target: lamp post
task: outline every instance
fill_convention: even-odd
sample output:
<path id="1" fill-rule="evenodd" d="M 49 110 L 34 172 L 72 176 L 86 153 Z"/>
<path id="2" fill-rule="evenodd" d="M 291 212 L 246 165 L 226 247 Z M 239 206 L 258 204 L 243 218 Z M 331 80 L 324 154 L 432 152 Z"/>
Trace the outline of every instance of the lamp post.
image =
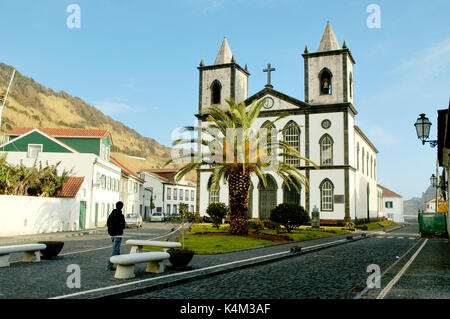
<path id="1" fill-rule="evenodd" d="M 437 144 L 438 140 L 428 140 L 429 136 L 430 128 L 432 124 L 426 116 L 422 112 L 414 125 L 416 129 L 417 136 L 421 140 L 423 145 L 427 142 L 430 143 L 430 147 L 434 148 Z M 438 193 L 437 180 L 439 175 L 438 168 L 438 158 L 436 157 L 436 176 L 433 174 L 430 179 L 431 184 L 436 188 L 435 199 L 436 200 L 435 205 L 435 212 L 438 212 Z M 438 154 L 436 151 L 436 156 L 438 156 Z"/>

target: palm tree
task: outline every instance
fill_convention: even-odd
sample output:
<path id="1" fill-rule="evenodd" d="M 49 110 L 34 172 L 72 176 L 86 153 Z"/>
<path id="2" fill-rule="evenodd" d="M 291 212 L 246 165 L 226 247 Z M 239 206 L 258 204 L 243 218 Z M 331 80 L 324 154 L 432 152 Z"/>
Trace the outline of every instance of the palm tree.
<path id="1" fill-rule="evenodd" d="M 282 115 L 273 121 L 268 121 L 262 128 L 257 130 L 253 128 L 255 122 L 265 101 L 254 102 L 247 108 L 244 101 L 237 105 L 233 99 L 227 99 L 227 109 L 223 110 L 214 104 L 199 114 L 208 122 L 200 127 L 185 127 L 183 132 L 198 133 L 199 136 L 188 139 L 178 139 L 173 142 L 173 146 L 197 143 L 197 151 L 193 150 L 183 155 L 169 161 L 166 164 L 188 160 L 191 160 L 171 176 L 177 182 L 189 172 L 207 166 L 213 169 L 211 183 L 208 184 L 208 190 L 218 190 L 221 178 L 227 182 L 229 193 L 230 223 L 229 233 L 240 235 L 248 233 L 247 214 L 251 175 L 255 174 L 265 187 L 266 183 L 266 171 L 272 171 L 281 177 L 288 187 L 292 186 L 299 192 L 298 184 L 308 186 L 308 182 L 305 176 L 294 166 L 280 159 L 286 157 L 302 159 L 318 168 L 314 163 L 300 155 L 298 151 L 285 142 L 276 140 L 276 132 L 267 130 L 276 122 L 289 115 L 288 113 Z M 207 150 L 203 151 L 206 146 Z"/>

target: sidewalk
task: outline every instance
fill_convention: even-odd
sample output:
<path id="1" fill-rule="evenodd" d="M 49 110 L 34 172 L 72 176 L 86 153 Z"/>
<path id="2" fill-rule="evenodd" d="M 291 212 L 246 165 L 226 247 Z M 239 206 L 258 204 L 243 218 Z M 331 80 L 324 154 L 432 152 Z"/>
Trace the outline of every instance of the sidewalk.
<path id="1" fill-rule="evenodd" d="M 396 226 L 385 228 L 381 230 L 361 232 L 354 234 L 352 239 L 348 239 L 346 235 L 336 236 L 301 242 L 249 249 L 213 255 L 195 255 L 190 264 L 192 271 L 182 272 L 169 269 L 161 274 L 149 274 L 145 272 L 145 263 L 137 264 L 135 270 L 136 278 L 127 280 L 120 280 L 114 279 L 114 273 L 104 270 L 111 251 L 111 243 L 105 229 L 99 229 L 95 231 L 106 236 L 88 236 L 79 241 L 76 236 L 83 236 L 87 231 L 39 235 L 35 237 L 21 236 L 16 241 L 23 240 L 28 242 L 48 236 L 51 241 L 60 236 L 68 236 L 73 238 L 66 244 L 58 259 L 54 260 L 43 260 L 39 263 L 33 264 L 24 264 L 17 262 L 21 256 L 15 256 L 16 263 L 6 268 L 0 268 L 0 298 L 52 298 L 56 297 L 71 298 L 120 298 L 161 288 L 208 277 L 220 273 L 224 273 L 301 255 L 310 251 L 314 251 L 366 239 L 379 232 L 392 232 L 400 228 Z M 81 289 L 69 289 L 66 284 L 70 274 L 67 270 L 69 265 L 80 265 L 81 273 Z M 136 232 L 142 232 L 146 230 L 138 230 L 125 236 L 123 243 L 128 239 L 136 236 Z M 121 248 L 122 253 L 128 253 L 130 247 L 123 244 Z M 426 256 L 425 261 L 435 260 L 434 256 Z M 445 260 L 449 255 L 442 255 Z M 14 285 L 10 282 L 14 277 Z M 363 238 L 360 234 L 367 234 Z M 422 281 L 421 285 L 428 285 Z M 151 233 L 142 233 L 147 236 Z M 430 254 L 435 254 L 434 249 Z M 441 249 L 441 255 L 445 247 Z M 448 242 L 446 248 L 448 250 Z"/>
<path id="2" fill-rule="evenodd" d="M 42 241 L 54 241 L 63 240 L 64 238 L 94 234 L 102 233 L 107 234 L 106 227 L 100 227 L 100 228 L 80 230 L 76 231 L 71 231 L 51 233 L 36 234 L 28 235 L 10 236 L 0 237 L 0 246 L 14 245 L 37 242 Z"/>

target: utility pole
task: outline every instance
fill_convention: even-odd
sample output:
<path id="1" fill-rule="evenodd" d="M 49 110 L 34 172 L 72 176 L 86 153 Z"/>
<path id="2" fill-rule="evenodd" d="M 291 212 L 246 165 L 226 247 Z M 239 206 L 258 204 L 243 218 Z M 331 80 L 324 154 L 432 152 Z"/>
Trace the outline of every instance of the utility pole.
<path id="1" fill-rule="evenodd" d="M 16 69 L 13 69 L 13 71 L 8 88 L 5 96 L 3 100 L 2 106 L 0 108 L 0 132 L 1 130 L 2 116 L 2 112 L 6 103 L 6 102 L 11 85 L 15 74 Z"/>

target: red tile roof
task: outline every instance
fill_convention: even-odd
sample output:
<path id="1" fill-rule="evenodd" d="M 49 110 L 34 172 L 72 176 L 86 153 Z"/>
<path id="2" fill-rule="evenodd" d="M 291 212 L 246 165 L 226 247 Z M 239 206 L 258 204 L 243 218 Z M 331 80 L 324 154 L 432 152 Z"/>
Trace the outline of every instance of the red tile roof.
<path id="1" fill-rule="evenodd" d="M 69 177 L 69 179 L 63 184 L 62 188 L 57 191 L 56 196 L 57 197 L 75 197 L 77 194 L 84 180 L 84 177 Z"/>
<path id="2" fill-rule="evenodd" d="M 102 138 L 106 137 L 110 134 L 109 130 L 105 129 L 92 129 L 70 128 L 38 128 L 38 130 L 50 136 L 55 137 L 95 137 Z M 22 135 L 34 129 L 35 128 L 23 127 L 18 127 L 8 132 L 8 135 Z"/>
<path id="3" fill-rule="evenodd" d="M 397 197 L 402 198 L 402 196 L 384 187 L 380 185 L 377 185 L 382 188 L 383 192 L 382 196 L 385 197 Z"/>
<path id="4" fill-rule="evenodd" d="M 119 162 L 114 158 L 111 155 L 110 157 L 110 162 L 111 162 L 119 167 L 128 174 L 133 176 L 134 177 L 140 180 L 142 180 L 137 174 L 129 169 Z"/>
<path id="5" fill-rule="evenodd" d="M 171 175 L 179 170 L 180 169 L 174 168 L 166 168 L 162 169 L 144 169 L 140 170 L 140 172 L 144 172 L 152 174 L 156 174 L 159 177 L 169 182 L 173 182 L 173 180 L 171 177 Z"/>

